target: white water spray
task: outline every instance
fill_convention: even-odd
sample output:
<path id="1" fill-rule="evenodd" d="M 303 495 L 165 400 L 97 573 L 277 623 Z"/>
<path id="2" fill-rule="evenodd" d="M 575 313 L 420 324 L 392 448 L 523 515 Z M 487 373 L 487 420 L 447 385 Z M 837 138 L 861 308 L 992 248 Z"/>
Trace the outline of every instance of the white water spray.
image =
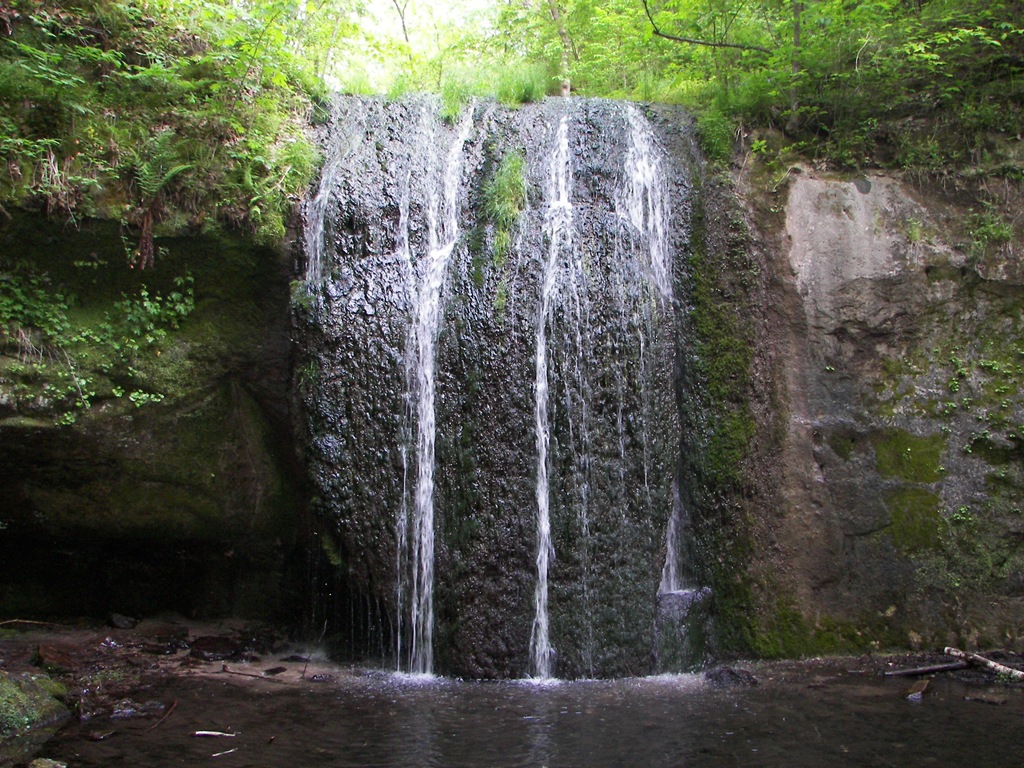
<path id="1" fill-rule="evenodd" d="M 672 487 L 672 498 L 673 508 L 670 515 L 666 537 L 666 557 L 658 592 L 662 594 L 681 591 L 682 587 L 682 582 L 679 572 L 679 562 L 678 543 L 683 511 L 678 481 L 674 481 Z"/>
<path id="2" fill-rule="evenodd" d="M 644 239 L 649 256 L 647 267 L 650 280 L 663 301 L 672 302 L 672 280 L 667 228 L 670 213 L 668 189 L 661 156 L 651 127 L 635 107 L 629 105 L 626 110 L 629 140 L 625 161 L 624 184 L 615 202 L 619 217 L 628 220 Z"/>
<path id="3" fill-rule="evenodd" d="M 346 164 L 357 151 L 365 134 L 366 110 L 360 101 L 352 105 L 352 113 L 334 114 L 332 118 L 341 128 L 332 132 L 332 142 L 328 149 L 326 160 L 322 169 L 316 194 L 306 205 L 306 223 L 304 237 L 306 264 L 305 287 L 310 294 L 319 287 L 323 279 L 323 268 L 327 255 L 330 221 L 328 214 L 338 204 L 334 192 L 341 179 L 346 178 Z"/>
<path id="4" fill-rule="evenodd" d="M 668 187 L 661 154 L 650 126 L 635 107 L 629 105 L 626 110 L 628 133 L 628 147 L 625 159 L 623 183 L 616 200 L 618 217 L 628 222 L 639 236 L 640 243 L 647 256 L 644 267 L 651 285 L 662 302 L 662 307 L 671 311 L 672 293 L 671 263 L 667 227 L 670 213 Z M 677 479 L 672 482 L 672 503 L 666 533 L 666 557 L 658 590 L 659 594 L 680 592 L 683 588 L 680 566 L 679 542 L 685 522 L 685 512 Z M 647 463 L 645 455 L 645 481 Z"/>
<path id="5" fill-rule="evenodd" d="M 554 553 L 551 538 L 549 498 L 548 455 L 550 440 L 550 428 L 548 416 L 548 398 L 549 394 L 547 334 L 552 302 L 557 288 L 560 254 L 571 251 L 573 236 L 573 209 L 569 198 L 570 172 L 567 117 L 563 116 L 560 121 L 545 187 L 546 209 L 544 227 L 548 249 L 543 271 L 541 305 L 536 334 L 535 373 L 535 419 L 537 454 L 537 550 L 536 554 L 537 580 L 535 590 L 535 614 L 530 643 L 530 667 L 532 676 L 542 679 L 551 678 L 554 652 L 550 642 L 548 608 L 548 567 Z"/>
<path id="6" fill-rule="evenodd" d="M 418 274 L 413 276 L 413 305 L 409 347 L 409 411 L 415 410 L 416 431 L 415 442 L 416 479 L 412 509 L 408 510 L 404 504 L 399 516 L 399 609 L 403 610 L 404 580 L 409 578 L 410 641 L 408 671 L 417 674 L 433 674 L 434 500 L 436 350 L 444 303 L 444 288 L 448 265 L 459 236 L 458 222 L 459 194 L 464 147 L 473 125 L 471 108 L 460 122 L 457 136 L 447 155 L 442 179 L 435 174 L 427 192 L 427 253 L 416 263 Z M 406 209 L 404 218 L 406 230 L 399 240 L 399 247 L 405 247 L 411 258 L 408 242 L 408 214 Z M 401 562 L 405 547 L 411 549 L 408 575 Z M 411 510 L 411 521 L 405 519 Z"/>

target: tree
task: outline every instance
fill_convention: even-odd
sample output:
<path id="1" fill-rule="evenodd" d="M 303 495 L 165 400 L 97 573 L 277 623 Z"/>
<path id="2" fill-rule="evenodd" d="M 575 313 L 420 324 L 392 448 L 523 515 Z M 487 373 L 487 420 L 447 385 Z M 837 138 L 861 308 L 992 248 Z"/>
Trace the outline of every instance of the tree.
<path id="1" fill-rule="evenodd" d="M 719 14 L 722 22 L 720 33 L 717 25 L 713 23 L 712 30 L 712 39 L 699 39 L 666 33 L 658 26 L 648 0 L 642 0 L 643 7 L 655 35 L 674 42 L 692 45 L 704 46 L 712 48 L 729 48 L 767 53 L 772 53 L 769 49 L 760 45 L 729 42 L 725 39 L 728 35 L 732 23 L 739 15 L 739 10 L 725 10 Z M 716 20 L 718 16 L 712 15 L 712 23 Z M 714 39 L 720 35 L 720 39 Z"/>

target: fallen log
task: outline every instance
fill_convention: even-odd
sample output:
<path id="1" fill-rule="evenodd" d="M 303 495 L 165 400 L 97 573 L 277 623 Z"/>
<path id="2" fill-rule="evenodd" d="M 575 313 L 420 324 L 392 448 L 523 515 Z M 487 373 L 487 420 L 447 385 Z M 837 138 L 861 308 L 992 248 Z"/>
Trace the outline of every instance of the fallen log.
<path id="1" fill-rule="evenodd" d="M 965 652 L 955 648 L 947 647 L 943 650 L 945 654 L 968 662 L 974 664 L 982 666 L 999 675 L 1003 675 L 1017 681 L 1024 681 L 1024 671 L 1018 670 L 993 661 L 975 653 Z"/>
<path id="2" fill-rule="evenodd" d="M 952 662 L 898 670 L 892 670 L 884 672 L 884 677 L 905 677 L 920 676 L 940 672 L 953 671 L 966 668 L 970 666 L 969 662 L 965 661 Z"/>

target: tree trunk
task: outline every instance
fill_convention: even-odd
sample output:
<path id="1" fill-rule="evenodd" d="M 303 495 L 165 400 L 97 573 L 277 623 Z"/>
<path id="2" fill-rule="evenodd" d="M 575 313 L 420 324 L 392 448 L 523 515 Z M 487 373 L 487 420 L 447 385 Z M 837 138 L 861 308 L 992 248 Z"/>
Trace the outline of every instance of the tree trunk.
<path id="1" fill-rule="evenodd" d="M 1014 680 L 1020 681 L 1024 681 L 1024 671 L 1019 670 L 997 663 L 975 653 L 965 652 L 955 648 L 947 647 L 943 650 L 945 654 L 982 666 L 999 675 L 1004 675 Z"/>
<path id="2" fill-rule="evenodd" d="M 571 37 L 566 29 L 561 11 L 556 0 L 547 0 L 548 9 L 562 44 L 562 49 L 560 67 L 561 87 L 563 96 L 568 96 L 571 90 L 571 85 L 569 77 L 569 70 L 570 58 L 574 61 L 579 61 L 579 56 Z"/>
<path id="3" fill-rule="evenodd" d="M 791 65 L 793 80 L 790 89 L 790 114 L 785 129 L 786 133 L 793 134 L 799 127 L 799 100 L 796 79 L 801 71 L 800 57 L 801 39 L 801 17 L 803 9 L 803 0 L 791 0 L 793 15 L 793 49 Z"/>

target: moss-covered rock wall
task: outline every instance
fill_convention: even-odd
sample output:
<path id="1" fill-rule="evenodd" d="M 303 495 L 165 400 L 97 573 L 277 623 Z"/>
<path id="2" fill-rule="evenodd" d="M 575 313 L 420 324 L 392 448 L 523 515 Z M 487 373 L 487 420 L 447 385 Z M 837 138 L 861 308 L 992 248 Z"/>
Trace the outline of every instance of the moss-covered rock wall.
<path id="1" fill-rule="evenodd" d="M 289 411 L 288 265 L 279 253 L 223 234 L 158 237 L 159 254 L 153 269 L 131 269 L 118 226 L 104 221 L 61 223 L 17 212 L 0 224 L 0 312 L 6 312 L 0 340 L 0 615 L 19 616 L 122 613 L 139 616 L 169 610 L 192 614 L 234 614 L 264 618 L 279 616 L 293 603 L 285 573 L 292 551 L 299 503 Z"/>

